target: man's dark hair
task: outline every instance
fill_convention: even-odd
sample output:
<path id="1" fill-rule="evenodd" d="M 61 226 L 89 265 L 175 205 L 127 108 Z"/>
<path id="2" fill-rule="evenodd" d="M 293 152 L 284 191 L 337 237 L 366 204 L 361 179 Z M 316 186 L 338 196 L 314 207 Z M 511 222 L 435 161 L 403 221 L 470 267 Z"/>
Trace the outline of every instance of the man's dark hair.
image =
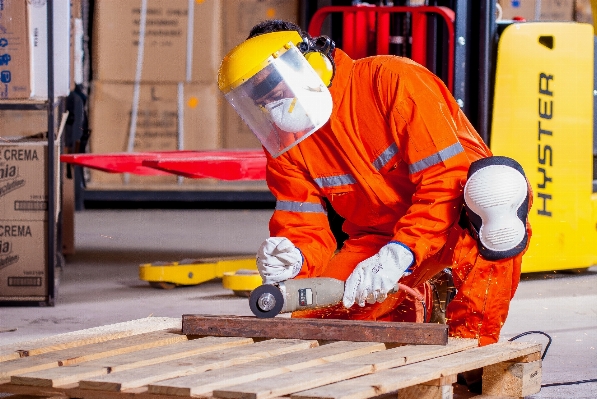
<path id="1" fill-rule="evenodd" d="M 274 19 L 272 20 L 266 20 L 259 23 L 252 28 L 247 39 L 263 34 L 282 31 L 297 31 L 301 37 L 305 37 L 310 38 L 310 35 L 302 30 L 299 26 L 294 23 L 287 21 Z"/>

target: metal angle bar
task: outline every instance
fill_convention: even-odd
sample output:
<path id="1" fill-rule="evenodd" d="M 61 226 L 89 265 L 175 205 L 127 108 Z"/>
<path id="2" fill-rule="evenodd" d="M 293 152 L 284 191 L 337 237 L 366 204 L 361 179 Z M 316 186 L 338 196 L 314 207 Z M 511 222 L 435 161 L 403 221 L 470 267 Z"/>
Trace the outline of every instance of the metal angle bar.
<path id="1" fill-rule="evenodd" d="M 347 320 L 324 319 L 278 318 L 261 319 L 252 317 L 229 316 L 192 315 L 188 314 L 182 316 L 182 333 L 188 335 L 205 335 L 262 338 L 335 340 L 344 341 L 367 342 L 382 342 L 406 344 L 446 345 L 448 341 L 448 326 L 440 324 Z"/>

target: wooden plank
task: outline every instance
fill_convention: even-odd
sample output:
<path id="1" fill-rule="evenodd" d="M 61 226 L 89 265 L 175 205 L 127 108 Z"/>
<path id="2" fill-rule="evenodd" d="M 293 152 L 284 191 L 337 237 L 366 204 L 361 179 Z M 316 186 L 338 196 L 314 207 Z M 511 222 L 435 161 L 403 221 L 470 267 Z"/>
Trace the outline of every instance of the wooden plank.
<path id="1" fill-rule="evenodd" d="M 324 319 L 275 318 L 261 319 L 253 317 L 227 316 L 182 315 L 182 330 L 184 334 L 226 336 L 241 336 L 290 339 L 294 338 L 345 341 L 361 341 L 412 344 L 424 344 L 447 345 L 447 325 L 418 323 L 366 321 Z"/>
<path id="2" fill-rule="evenodd" d="M 180 330 L 164 330 L 131 336 L 114 340 L 56 351 L 25 358 L 7 361 L 0 364 L 0 383 L 4 383 L 10 381 L 11 376 L 57 367 L 72 365 L 92 360 L 164 345 L 187 340 L 187 336 L 174 332 Z"/>
<path id="3" fill-rule="evenodd" d="M 146 388 L 133 389 L 126 392 L 111 392 L 101 391 L 83 390 L 76 388 L 52 388 L 34 387 L 6 384 L 0 385 L 0 392 L 14 393 L 18 395 L 45 396 L 63 398 L 92 399 L 181 399 L 180 397 L 168 396 L 162 395 L 158 396 L 146 393 Z"/>
<path id="4" fill-rule="evenodd" d="M 27 395 L 40 397 L 52 397 L 67 398 L 69 397 L 65 392 L 52 389 L 43 389 L 38 388 L 28 387 L 15 386 L 11 384 L 0 384 L 0 392 L 10 394 L 27 396 Z"/>
<path id="5" fill-rule="evenodd" d="M 383 394 L 394 392 L 400 389 L 419 384 L 445 376 L 453 375 L 462 372 L 472 370 L 540 351 L 542 345 L 529 343 L 504 342 L 477 348 L 404 366 L 381 371 L 374 374 L 362 377 L 296 393 L 291 395 L 291 399 L 323 398 L 346 399 L 364 399 Z"/>
<path id="6" fill-rule="evenodd" d="M 457 382 L 457 375 L 452 375 L 443 377 L 420 384 L 400 389 L 398 392 L 398 398 L 403 399 L 453 399 L 454 395 L 453 384 Z"/>
<path id="7" fill-rule="evenodd" d="M 122 338 L 130 336 L 144 333 L 172 328 L 181 328 L 181 318 L 153 317 L 146 318 L 76 331 L 39 339 L 0 346 L 0 362 L 17 359 L 23 357 L 32 356 L 65 349 Z"/>
<path id="8" fill-rule="evenodd" d="M 319 345 L 317 341 L 295 340 L 268 340 L 250 345 L 246 345 L 235 348 L 203 354 L 198 356 L 125 371 L 113 373 L 80 382 L 79 387 L 83 389 L 110 391 L 120 391 L 139 387 L 167 379 L 204 372 L 208 370 L 216 369 L 249 362 L 274 356 L 294 352 Z"/>
<path id="9" fill-rule="evenodd" d="M 376 371 L 379 371 L 408 364 L 422 361 L 474 348 L 478 345 L 477 340 L 473 339 L 449 338 L 447 345 L 407 345 L 389 349 L 383 352 L 373 353 L 369 355 L 352 358 L 344 361 L 344 364 L 369 364 L 373 365 Z"/>
<path id="10" fill-rule="evenodd" d="M 214 397 L 233 399 L 268 399 L 286 395 L 303 390 L 334 383 L 340 381 L 366 375 L 374 372 L 373 366 L 369 365 L 343 365 L 340 367 L 334 363 L 322 365 L 313 367 L 306 370 L 301 370 L 280 375 L 273 379 L 267 378 L 212 391 Z"/>
<path id="11" fill-rule="evenodd" d="M 37 395 L 35 396 L 31 395 L 27 395 L 17 394 L 18 395 L 13 395 L 6 397 L 2 397 L 5 399 L 67 399 L 68 397 L 69 396 L 60 395 L 58 394 L 49 396 L 45 395 L 41 396 Z"/>
<path id="12" fill-rule="evenodd" d="M 340 341 L 293 353 L 291 357 L 283 355 L 241 365 L 206 372 L 199 375 L 188 376 L 159 382 L 148 386 L 148 392 L 155 394 L 166 394 L 184 396 L 211 396 L 214 389 L 220 389 L 228 386 L 235 385 L 263 378 L 270 378 L 285 373 L 308 368 L 327 363 L 343 361 L 354 357 L 385 350 L 385 345 L 380 343 L 354 342 Z"/>
<path id="13" fill-rule="evenodd" d="M 247 338 L 223 337 L 206 337 L 193 340 L 180 342 L 166 346 L 142 350 L 133 353 L 123 354 L 99 360 L 92 361 L 72 367 L 68 366 L 28 373 L 17 376 L 12 376 L 11 383 L 17 385 L 24 385 L 46 387 L 58 387 L 76 383 L 81 380 L 120 371 L 142 367 L 183 358 L 209 352 L 253 343 L 253 339 Z"/>
<path id="14" fill-rule="evenodd" d="M 504 362 L 485 366 L 483 372 L 483 381 L 482 385 L 484 394 L 498 396 L 525 397 L 539 392 L 541 388 L 542 368 L 542 360 L 538 360 L 528 363 L 522 363 Z"/>
<path id="15" fill-rule="evenodd" d="M 398 395 L 398 399 L 453 399 L 453 390 L 451 385 L 436 386 L 418 385 L 414 385 L 416 386 L 407 387 L 399 390 Z"/>

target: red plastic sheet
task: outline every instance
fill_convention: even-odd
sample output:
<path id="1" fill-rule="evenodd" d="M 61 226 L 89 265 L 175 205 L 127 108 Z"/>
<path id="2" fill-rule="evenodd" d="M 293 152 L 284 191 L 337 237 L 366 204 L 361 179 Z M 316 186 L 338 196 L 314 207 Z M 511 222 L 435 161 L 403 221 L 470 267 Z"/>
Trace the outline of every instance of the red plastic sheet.
<path id="1" fill-rule="evenodd" d="M 265 179 L 266 158 L 262 149 L 254 150 L 180 151 L 128 153 L 84 154 L 67 154 L 61 155 L 61 161 L 67 163 L 95 169 L 111 173 L 130 173 L 138 175 L 162 175 L 173 174 L 191 178 L 213 178 L 223 180 L 260 180 Z"/>

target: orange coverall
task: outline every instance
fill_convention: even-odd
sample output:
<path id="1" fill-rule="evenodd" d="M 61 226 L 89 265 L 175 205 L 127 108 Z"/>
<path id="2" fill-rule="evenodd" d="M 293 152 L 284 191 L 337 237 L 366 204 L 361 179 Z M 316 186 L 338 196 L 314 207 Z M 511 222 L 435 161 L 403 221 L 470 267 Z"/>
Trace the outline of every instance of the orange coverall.
<path id="1" fill-rule="evenodd" d="M 354 61 L 337 48 L 335 52 L 336 73 L 330 88 L 334 106 L 330 120 L 317 132 L 277 158 L 268 155 L 267 184 L 278 201 L 269 226 L 271 236 L 286 237 L 303 252 L 304 262 L 298 277 L 333 277 L 345 281 L 359 262 L 373 255 L 391 240 L 402 242 L 411 249 L 415 257 L 412 273 L 399 281 L 420 290 L 431 304 L 431 296 L 427 281 L 446 267 L 451 267 L 458 292 L 446 311 L 450 336 L 477 338 L 480 346 L 497 342 L 520 277 L 522 254 L 510 259 L 488 261 L 479 255 L 476 242 L 458 223 L 463 205 L 463 189 L 470 163 L 492 155 L 441 80 L 426 69 L 408 59 L 394 56 L 377 56 Z M 396 321 L 422 321 L 403 291 L 389 295 L 385 302 L 347 309 L 340 304 L 331 308 L 294 312 L 293 317 L 358 319 Z M 349 237 L 336 255 L 336 242 L 328 223 L 323 198 L 327 198 L 338 214 L 345 218 L 343 229 Z"/>

